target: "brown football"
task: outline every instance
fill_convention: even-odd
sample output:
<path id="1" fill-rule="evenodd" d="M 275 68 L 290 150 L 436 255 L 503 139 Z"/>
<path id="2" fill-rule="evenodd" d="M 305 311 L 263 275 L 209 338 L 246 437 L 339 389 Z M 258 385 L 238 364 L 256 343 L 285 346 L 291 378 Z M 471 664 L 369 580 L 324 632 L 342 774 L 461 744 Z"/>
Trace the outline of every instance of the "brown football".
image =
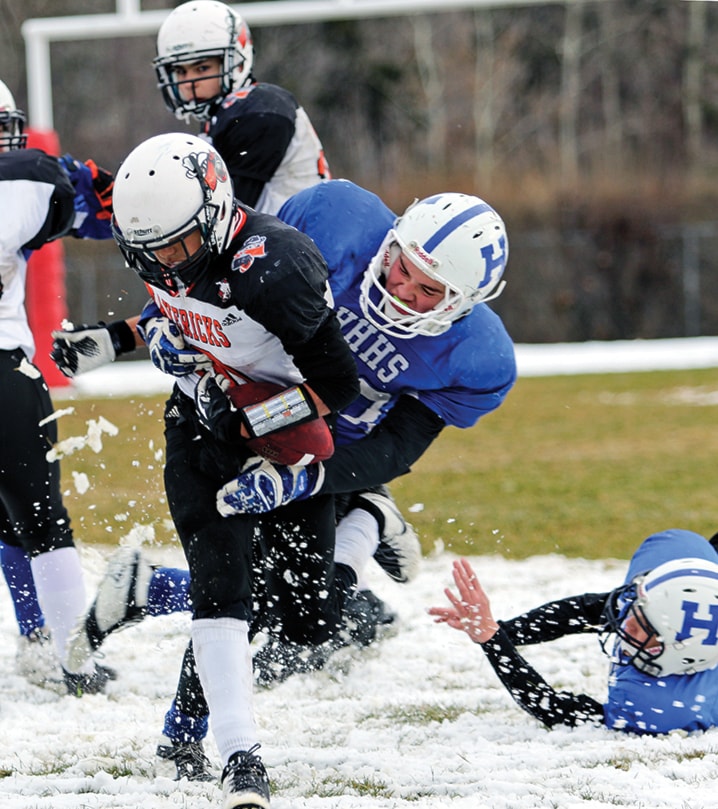
<path id="1" fill-rule="evenodd" d="M 274 463 L 286 465 L 304 465 L 328 459 L 333 454 L 334 446 L 332 434 L 324 418 L 319 417 L 310 421 L 296 425 L 247 441 L 247 445 L 257 454 Z M 259 382 L 249 381 L 241 385 L 232 385 L 229 391 L 229 395 L 234 405 L 239 408 L 262 401 L 286 389 L 287 386 L 269 382 Z"/>

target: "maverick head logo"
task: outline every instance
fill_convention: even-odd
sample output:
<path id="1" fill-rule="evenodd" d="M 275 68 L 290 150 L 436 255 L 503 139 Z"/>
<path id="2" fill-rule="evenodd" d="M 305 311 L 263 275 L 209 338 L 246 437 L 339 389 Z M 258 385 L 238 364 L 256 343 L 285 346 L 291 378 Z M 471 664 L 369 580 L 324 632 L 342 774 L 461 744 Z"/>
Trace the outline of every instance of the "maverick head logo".
<path id="1" fill-rule="evenodd" d="M 216 151 L 208 151 L 199 153 L 192 153 L 183 158 L 182 162 L 188 177 L 198 179 L 204 191 L 207 200 L 211 199 L 213 193 L 216 189 L 219 182 L 225 182 L 228 178 L 226 166 Z"/>
<path id="2" fill-rule="evenodd" d="M 254 235 L 247 240 L 235 255 L 232 262 L 232 270 L 242 273 L 246 272 L 253 264 L 255 259 L 266 257 L 266 251 L 265 246 L 266 236 Z"/>

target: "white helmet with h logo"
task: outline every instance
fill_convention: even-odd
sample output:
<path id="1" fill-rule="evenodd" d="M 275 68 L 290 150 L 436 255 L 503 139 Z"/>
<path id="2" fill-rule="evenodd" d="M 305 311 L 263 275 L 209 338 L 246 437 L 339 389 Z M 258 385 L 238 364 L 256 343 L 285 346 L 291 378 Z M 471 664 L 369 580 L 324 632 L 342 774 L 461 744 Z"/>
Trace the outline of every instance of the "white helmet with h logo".
<path id="1" fill-rule="evenodd" d="M 477 303 L 492 300 L 502 292 L 505 284 L 502 278 L 508 258 L 508 240 L 503 220 L 493 208 L 478 197 L 457 193 L 442 193 L 416 202 L 398 219 L 367 269 L 361 288 L 360 302 L 364 315 L 381 330 L 398 338 L 408 338 L 418 335 L 438 335 L 448 330 L 453 322 L 467 314 Z M 399 251 L 418 269 L 445 287 L 444 298 L 430 310 L 422 313 L 411 311 L 404 305 L 399 313 L 385 287 L 386 276 Z"/>
<path id="2" fill-rule="evenodd" d="M 624 629 L 616 628 L 623 657 L 638 669 L 654 676 L 664 676 L 672 674 L 691 674 L 715 667 L 718 663 L 718 563 L 698 558 L 683 558 L 662 564 L 634 581 L 636 597 L 622 617 L 621 626 L 625 627 L 626 619 L 633 614 L 641 631 L 641 637 L 637 637 Z"/>

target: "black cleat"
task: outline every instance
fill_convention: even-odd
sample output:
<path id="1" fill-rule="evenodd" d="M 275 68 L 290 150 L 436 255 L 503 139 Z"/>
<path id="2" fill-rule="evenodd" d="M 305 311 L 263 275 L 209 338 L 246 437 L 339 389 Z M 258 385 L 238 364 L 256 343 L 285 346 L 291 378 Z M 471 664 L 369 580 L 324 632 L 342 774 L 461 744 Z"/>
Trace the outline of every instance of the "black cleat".
<path id="1" fill-rule="evenodd" d="M 145 617 L 150 583 L 154 569 L 144 560 L 139 549 L 123 547 L 117 550 L 110 559 L 104 576 L 100 583 L 96 597 L 88 611 L 77 623 L 68 641 L 68 656 L 70 667 L 80 669 L 110 634 L 140 621 Z"/>
<path id="2" fill-rule="evenodd" d="M 177 772 L 175 780 L 180 780 L 184 778 L 190 781 L 197 781 L 204 782 L 213 781 L 215 777 L 210 770 L 210 761 L 205 755 L 202 741 L 182 743 L 163 738 L 156 750 L 156 754 L 160 759 L 173 762 Z"/>
<path id="3" fill-rule="evenodd" d="M 330 658 L 340 649 L 350 646 L 362 648 L 368 646 L 380 637 L 384 629 L 395 622 L 397 616 L 388 609 L 386 604 L 370 590 L 361 590 L 348 597 L 344 607 L 342 627 L 334 637 L 318 646 L 303 645 L 270 637 L 254 655 L 253 660 L 254 679 L 258 686 L 269 687 L 279 684 L 293 675 L 309 673 L 323 669 Z"/>
<path id="4" fill-rule="evenodd" d="M 93 673 L 72 673 L 63 669 L 63 673 L 65 685 L 69 694 L 75 696 L 80 697 L 86 694 L 97 694 L 104 693 L 107 682 L 116 679 L 117 675 L 114 669 L 107 667 L 96 665 Z"/>
<path id="5" fill-rule="evenodd" d="M 374 554 L 374 559 L 391 578 L 398 582 L 403 583 L 411 581 L 418 573 L 422 557 L 419 539 L 412 526 L 405 521 L 386 486 L 382 485 L 359 493 L 354 498 L 353 505 L 368 512 L 378 521 L 380 538 L 378 547 Z"/>
<path id="6" fill-rule="evenodd" d="M 224 801 L 222 809 L 270 809 L 270 795 L 269 782 L 266 770 L 259 756 L 255 755 L 255 751 L 260 748 L 257 743 L 247 751 L 238 751 L 231 756 L 221 778 Z"/>

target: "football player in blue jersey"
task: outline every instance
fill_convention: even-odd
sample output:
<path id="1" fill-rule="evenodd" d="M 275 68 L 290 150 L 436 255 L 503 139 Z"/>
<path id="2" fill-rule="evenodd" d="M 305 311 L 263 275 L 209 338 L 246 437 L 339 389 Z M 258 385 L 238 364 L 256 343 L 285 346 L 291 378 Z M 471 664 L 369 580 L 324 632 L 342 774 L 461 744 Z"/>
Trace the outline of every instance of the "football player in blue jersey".
<path id="1" fill-rule="evenodd" d="M 217 507 L 221 514 L 262 513 L 309 496 L 331 494 L 345 501 L 336 531 L 335 560 L 361 572 L 373 555 L 390 577 L 405 582 L 415 574 L 420 556 L 418 541 L 382 485 L 407 472 L 448 424 L 467 429 L 502 403 L 517 378 L 513 345 L 499 317 L 485 304 L 502 291 L 509 244 L 502 219 L 486 202 L 472 195 L 445 193 L 416 202 L 398 219 L 376 195 L 347 181 L 329 181 L 294 195 L 279 212 L 282 219 L 310 236 L 328 260 L 330 286 L 340 327 L 356 361 L 360 380 L 360 397 L 337 414 L 334 455 L 326 462 L 305 467 L 279 467 L 254 458 L 240 475 L 218 490 Z M 92 607 L 80 624 L 72 645 L 81 660 L 96 650 L 109 633 L 144 617 L 189 608 L 187 571 L 165 568 L 151 569 L 136 550 L 124 548 L 111 563 Z M 293 618 L 266 607 L 278 582 L 264 584 L 267 596 L 253 618 L 252 630 L 268 629 L 271 640 L 255 654 L 255 675 L 263 684 L 278 680 L 295 671 L 321 667 L 343 636 L 314 649 L 288 642 L 283 631 Z M 196 684 L 187 675 L 193 668 L 189 653 L 177 696 L 166 718 L 164 753 L 173 752 L 179 775 L 194 778 L 206 774 L 206 763 L 200 746 L 207 729 L 207 707 Z M 182 349 L 168 344 L 164 348 L 166 362 L 175 362 Z"/>
<path id="2" fill-rule="evenodd" d="M 437 621 L 465 632 L 475 643 L 480 644 L 496 674 L 520 707 L 547 726 L 595 723 L 618 731 L 642 734 L 663 734 L 677 729 L 689 732 L 718 726 L 718 558 L 714 545 L 718 537 L 710 541 L 691 531 L 673 528 L 649 536 L 634 553 L 623 585 L 608 593 L 586 593 L 550 602 L 508 621 L 495 621 L 488 598 L 467 559 L 454 562 L 453 575 L 459 597 L 449 589 L 444 590 L 451 606 L 430 608 Z M 587 632 L 600 633 L 602 648 L 611 655 L 607 698 L 603 704 L 589 695 L 553 690 L 515 647 L 550 641 L 566 635 Z"/>

